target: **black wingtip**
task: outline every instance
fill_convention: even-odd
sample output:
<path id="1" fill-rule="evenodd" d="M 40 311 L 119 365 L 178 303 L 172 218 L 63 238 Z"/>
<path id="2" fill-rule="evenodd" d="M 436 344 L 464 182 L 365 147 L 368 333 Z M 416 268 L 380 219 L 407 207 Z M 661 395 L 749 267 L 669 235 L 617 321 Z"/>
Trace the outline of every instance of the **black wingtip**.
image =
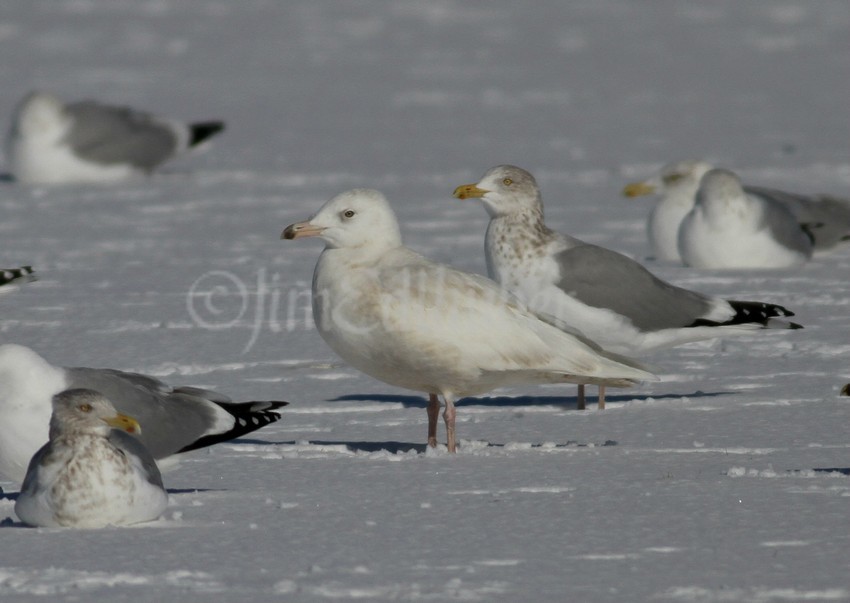
<path id="1" fill-rule="evenodd" d="M 221 121 L 211 121 L 207 122 L 199 122 L 190 125 L 190 137 L 189 146 L 194 147 L 225 129 L 225 124 Z"/>
<path id="2" fill-rule="evenodd" d="M 216 403 L 235 418 L 234 425 L 229 431 L 223 433 L 207 435 L 202 437 L 178 451 L 178 453 L 188 452 L 237 438 L 266 426 L 279 420 L 283 416 L 276 410 L 290 404 L 285 401 L 257 401 L 253 402 L 236 403 L 226 402 L 218 402 Z"/>
<path id="3" fill-rule="evenodd" d="M 31 266 L 22 266 L 24 267 L 9 269 L 0 269 L 0 285 L 11 283 L 17 281 L 31 282 L 37 279 Z"/>

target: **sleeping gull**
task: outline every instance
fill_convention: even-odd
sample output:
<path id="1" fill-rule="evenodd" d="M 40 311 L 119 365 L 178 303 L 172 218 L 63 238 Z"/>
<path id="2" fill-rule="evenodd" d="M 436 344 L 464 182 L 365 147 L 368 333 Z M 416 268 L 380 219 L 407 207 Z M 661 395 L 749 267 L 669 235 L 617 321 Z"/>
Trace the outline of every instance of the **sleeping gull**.
<path id="1" fill-rule="evenodd" d="M 25 266 L 18 268 L 0 268 L 0 286 L 30 282 L 37 279 L 31 266 Z"/>
<path id="2" fill-rule="evenodd" d="M 647 232 L 654 255 L 660 260 L 681 262 L 678 246 L 678 233 L 681 222 L 693 207 L 702 176 L 715 167 L 706 161 L 682 161 L 663 166 L 658 176 L 644 181 L 628 184 L 623 190 L 624 195 L 632 197 L 657 193 L 660 197 L 650 214 L 647 224 Z M 815 253 L 832 250 L 843 241 L 850 241 L 850 201 L 825 194 L 806 195 L 768 188 L 745 185 L 744 190 L 749 197 L 770 199 L 781 204 L 792 213 L 804 229 L 813 237 Z"/>
<path id="3" fill-rule="evenodd" d="M 486 262 L 490 276 L 525 302 L 536 312 L 556 317 L 606 349 L 623 354 L 638 355 L 657 348 L 764 328 L 800 328 L 779 318 L 794 314 L 781 306 L 759 302 L 729 301 L 676 287 L 657 278 L 637 262 L 617 252 L 553 231 L 545 225 L 541 193 L 532 174 L 515 166 L 501 165 L 490 169 L 478 183 L 458 186 L 453 193 L 458 199 L 480 198 L 491 219 L 485 237 Z M 600 387 L 600 407 L 604 407 L 604 391 Z M 582 408 L 584 391 L 580 385 L 579 404 Z"/>
<path id="4" fill-rule="evenodd" d="M 392 385 L 428 393 L 428 445 L 435 446 L 439 396 L 444 397 L 448 452 L 455 452 L 455 401 L 460 397 L 481 394 L 501 386 L 562 382 L 603 384 L 621 387 L 656 378 L 633 361 L 610 354 L 589 341 L 544 322 L 491 280 L 435 263 L 403 246 L 395 215 L 381 192 L 368 189 L 354 189 L 335 196 L 307 221 L 289 225 L 281 236 L 287 239 L 318 236 L 327 243 L 315 268 L 313 280 L 313 311 L 319 333 L 332 349 L 358 370 Z"/>
<path id="5" fill-rule="evenodd" d="M 129 108 L 106 105 L 90 100 L 64 104 L 53 95 L 43 92 L 33 92 L 21 101 L 14 113 L 7 143 L 11 173 L 17 181 L 35 184 L 52 184 L 94 182 L 115 182 L 148 174 L 164 162 L 188 151 L 222 130 L 225 125 L 219 121 L 188 123 L 159 117 Z"/>
<path id="6" fill-rule="evenodd" d="M 0 476 L 19 482 L 23 479 L 29 459 L 48 439 L 48 429 L 52 396 L 65 389 L 84 388 L 99 391 L 113 402 L 118 411 L 134 417 L 143 427 L 141 441 L 157 460 L 161 460 L 174 454 L 193 450 L 242 436 L 280 419 L 279 409 L 288 403 L 280 401 L 235 403 L 220 393 L 193 387 L 172 387 L 150 376 L 109 369 L 89 368 L 62 368 L 53 366 L 32 350 L 19 344 L 0 345 Z"/>
<path id="7" fill-rule="evenodd" d="M 732 171 L 714 168 L 702 177 L 694 206 L 684 218 L 679 228 L 678 239 L 679 252 L 685 265 L 709 269 L 768 269 L 797 267 L 808 261 L 813 253 L 812 239 L 801 227 L 790 211 L 771 198 L 751 196 L 744 191 L 739 178 Z"/>
<path id="8" fill-rule="evenodd" d="M 118 413 L 110 401 L 98 392 L 85 389 L 72 389 L 56 394 L 52 399 L 49 440 L 31 459 L 14 511 L 22 521 L 30 526 L 53 527 L 98 528 L 110 525 L 128 525 L 157 519 L 167 507 L 168 497 L 155 461 L 148 450 L 131 433 L 139 433 L 139 425 L 134 418 Z"/>

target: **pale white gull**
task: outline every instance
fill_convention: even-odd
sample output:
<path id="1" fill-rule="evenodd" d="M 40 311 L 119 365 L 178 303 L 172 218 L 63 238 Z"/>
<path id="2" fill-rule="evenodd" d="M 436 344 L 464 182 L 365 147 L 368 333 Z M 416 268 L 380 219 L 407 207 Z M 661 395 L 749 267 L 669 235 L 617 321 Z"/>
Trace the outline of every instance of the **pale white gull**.
<path id="1" fill-rule="evenodd" d="M 89 100 L 65 104 L 52 94 L 37 91 L 30 94 L 20 102 L 14 113 L 7 141 L 7 154 L 10 172 L 17 181 L 32 184 L 56 184 L 94 182 L 115 182 L 149 174 L 161 164 L 188 151 L 224 129 L 221 121 L 190 123 L 159 117 L 129 108 L 107 105 Z"/>
<path id="2" fill-rule="evenodd" d="M 158 468 L 151 454 L 132 433 L 139 433 L 140 427 L 134 418 L 118 413 L 110 401 L 98 392 L 85 389 L 74 389 L 61 392 L 52 398 L 49 440 L 31 459 L 14 511 L 25 524 L 40 527 L 100 528 L 112 525 L 128 525 L 157 519 L 167 507 L 168 497 Z"/>
<path id="3" fill-rule="evenodd" d="M 708 269 L 768 269 L 791 268 L 803 265 L 811 258 L 813 251 L 812 238 L 801 227 L 790 211 L 781 204 L 770 198 L 749 195 L 744 191 L 739 178 L 733 172 L 722 169 L 713 169 L 702 176 L 694 206 L 681 222 L 678 235 L 679 252 L 685 265 Z"/>
<path id="4" fill-rule="evenodd" d="M 242 436 L 278 420 L 281 416 L 278 409 L 288 403 L 279 401 L 234 403 L 227 397 L 217 392 L 193 387 L 172 387 L 153 377 L 110 369 L 90 368 L 64 368 L 53 366 L 31 349 L 15 344 L 0 345 L 0 476 L 19 482 L 23 479 L 29 459 L 47 441 L 52 397 L 63 390 L 79 388 L 92 389 L 108 397 L 119 411 L 135 417 L 144 429 L 140 440 L 157 460 L 163 460 L 171 456 Z"/>
<path id="5" fill-rule="evenodd" d="M 658 260 L 682 262 L 678 247 L 678 233 L 681 222 L 694 206 L 701 177 L 715 167 L 706 161 L 682 161 L 663 166 L 658 176 L 645 181 L 630 183 L 623 190 L 624 195 L 634 197 L 656 193 L 659 198 L 650 213 L 647 223 L 647 232 L 653 253 Z M 749 197 L 768 199 L 781 204 L 793 214 L 797 221 L 813 239 L 815 253 L 830 251 L 841 243 L 850 241 L 850 200 L 826 194 L 806 195 L 769 188 L 746 185 L 742 188 Z"/>
<path id="6" fill-rule="evenodd" d="M 619 253 L 552 230 L 545 225 L 541 192 L 532 174 L 516 166 L 500 165 L 488 170 L 478 183 L 458 186 L 453 193 L 458 199 L 480 198 L 490 217 L 485 239 L 486 263 L 491 277 L 519 297 L 538 313 L 556 317 L 606 349 L 619 353 L 637 355 L 668 346 L 766 328 L 800 328 L 795 324 L 780 319 L 794 314 L 782 306 L 759 302 L 725 300 L 677 287 L 656 277 L 639 263 Z M 585 394 L 580 386 L 579 407 Z M 600 391 L 600 406 L 604 406 L 604 393 Z"/>
<path id="7" fill-rule="evenodd" d="M 313 281 L 313 309 L 318 331 L 331 348 L 354 367 L 389 384 L 428 393 L 428 445 L 436 446 L 436 424 L 440 405 L 437 395 L 443 397 L 448 451 L 455 452 L 455 401 L 460 397 L 481 394 L 502 386 L 559 382 L 603 384 L 623 387 L 656 378 L 633 361 L 607 353 L 591 342 L 546 323 L 491 280 L 436 263 L 403 246 L 397 219 L 384 196 L 376 190 L 354 189 L 332 198 L 310 220 L 287 226 L 281 238 L 321 237 L 327 244 L 316 265 Z"/>

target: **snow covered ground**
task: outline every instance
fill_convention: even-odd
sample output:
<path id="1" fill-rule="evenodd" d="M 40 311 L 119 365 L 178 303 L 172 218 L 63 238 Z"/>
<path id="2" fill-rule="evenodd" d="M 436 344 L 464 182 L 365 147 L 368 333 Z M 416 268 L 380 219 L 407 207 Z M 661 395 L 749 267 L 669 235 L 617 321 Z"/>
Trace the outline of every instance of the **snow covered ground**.
<path id="1" fill-rule="evenodd" d="M 485 213 L 478 203 L 453 200 L 451 191 L 498 163 L 514 163 L 534 172 L 543 188 L 549 225 L 645 260 L 647 201 L 620 198 L 619 189 L 673 159 L 706 158 L 739 171 L 749 183 L 849 196 L 850 5 L 844 0 L 797 1 L 551 0 L 536 2 L 244 0 L 5 0 L 0 11 L 0 114 L 6 115 L 30 88 L 47 88 L 68 99 L 93 97 L 184 118 L 224 118 L 230 128 L 207 153 L 180 160 L 150 181 L 110 187 L 28 188 L 0 181 L 0 266 L 33 265 L 41 279 L 0 297 L 0 341 L 29 345 L 55 364 L 112 367 L 151 373 L 171 382 L 213 387 L 240 399 L 289 399 L 283 420 L 251 437 L 189 455 L 164 477 L 172 499 L 163 520 L 135 528 L 84 531 L 25 529 L 12 513 L 17 485 L 0 481 L 0 599 L 12 601 L 552 601 L 850 601 L 850 476 L 818 469 L 850 467 L 850 399 L 838 395 L 850 376 L 850 247 L 784 272 L 714 273 L 646 262 L 662 278 L 705 292 L 784 304 L 807 328 L 694 344 L 650 356 L 663 381 L 612 394 L 608 410 L 575 411 L 575 387 L 553 386 L 506 389 L 458 404 L 460 454 L 425 453 L 425 397 L 376 382 L 343 364 L 323 343 L 309 320 L 309 284 L 320 244 L 278 240 L 284 225 L 306 218 L 333 194 L 358 185 L 379 188 L 394 202 L 408 244 L 431 258 L 482 273 Z"/>

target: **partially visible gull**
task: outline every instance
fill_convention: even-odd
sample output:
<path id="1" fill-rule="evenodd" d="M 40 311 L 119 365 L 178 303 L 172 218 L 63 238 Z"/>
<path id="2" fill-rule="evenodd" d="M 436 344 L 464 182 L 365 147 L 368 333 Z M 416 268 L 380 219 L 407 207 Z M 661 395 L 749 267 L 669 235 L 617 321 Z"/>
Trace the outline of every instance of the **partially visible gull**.
<path id="1" fill-rule="evenodd" d="M 683 161 L 678 163 L 668 164 L 662 167 L 658 176 L 645 181 L 630 183 L 623 190 L 623 194 L 629 197 L 635 197 L 657 193 L 662 196 L 651 211 L 647 221 L 647 233 L 654 257 L 660 261 L 669 261 L 682 262 L 678 249 L 678 232 L 681 222 L 694 206 L 696 192 L 702 176 L 713 168 L 711 164 L 701 161 Z"/>
<path id="2" fill-rule="evenodd" d="M 697 268 L 718 269 L 768 269 L 797 267 L 807 262 L 813 254 L 812 240 L 787 208 L 772 198 L 749 195 L 744 191 L 739 178 L 733 172 L 722 169 L 713 169 L 702 176 L 694 206 L 684 218 L 679 228 L 678 245 L 683 264 Z"/>
<path id="3" fill-rule="evenodd" d="M 148 174 L 165 162 L 188 151 L 224 129 L 222 121 L 190 123 L 159 117 L 129 108 L 107 105 L 88 100 L 65 104 L 52 94 L 36 91 L 21 100 L 14 113 L 7 143 L 10 172 L 18 182 L 36 184 L 54 184 L 96 182 L 116 182 Z"/>
<path id="4" fill-rule="evenodd" d="M 327 244 L 315 268 L 313 283 L 313 311 L 319 333 L 333 350 L 354 367 L 389 384 L 428 393 L 428 445 L 436 446 L 436 424 L 439 407 L 438 394 L 444 399 L 448 452 L 456 452 L 454 401 L 461 397 L 481 394 L 502 386 L 559 382 L 603 384 L 623 387 L 656 378 L 633 361 L 607 353 L 590 341 L 544 322 L 491 280 L 430 261 L 403 245 L 395 215 L 382 193 L 368 189 L 354 189 L 335 196 L 307 221 L 287 226 L 281 238 L 321 237 Z"/>
<path id="5" fill-rule="evenodd" d="M 634 197 L 656 193 L 660 197 L 650 214 L 647 224 L 647 231 L 653 253 L 657 259 L 664 261 L 682 261 L 678 249 L 678 233 L 681 222 L 693 207 L 702 176 L 715 167 L 711 164 L 703 161 L 683 161 L 662 166 L 658 176 L 644 181 L 628 184 L 623 190 L 624 195 Z M 773 200 L 788 209 L 813 240 L 815 253 L 832 250 L 841 242 L 850 241 L 850 200 L 824 194 L 806 195 L 768 188 L 745 185 L 743 189 L 749 197 Z"/>
<path id="6" fill-rule="evenodd" d="M 193 387 L 172 387 L 150 376 L 109 369 L 91 368 L 63 368 L 53 366 L 31 349 L 15 344 L 0 345 L 0 476 L 19 482 L 23 479 L 29 459 L 47 440 L 52 397 L 63 390 L 81 388 L 97 390 L 110 399 L 119 411 L 134 417 L 143 428 L 141 441 L 156 459 L 161 460 L 175 454 L 193 450 L 242 436 L 276 421 L 281 417 L 279 409 L 289 403 L 280 401 L 235 403 L 221 393 Z"/>
<path id="7" fill-rule="evenodd" d="M 22 521 L 30 526 L 49 527 L 97 528 L 113 525 L 128 525 L 157 519 L 167 507 L 168 497 L 158 468 L 149 451 L 131 433 L 139 433 L 139 424 L 134 418 L 118 413 L 109 400 L 99 392 L 85 389 L 71 389 L 53 396 L 49 440 L 31 459 L 14 511 Z"/>
<path id="8" fill-rule="evenodd" d="M 616 353 L 639 355 L 651 350 L 704 339 L 768 328 L 800 328 L 796 325 L 780 319 L 794 314 L 782 306 L 760 302 L 724 300 L 674 286 L 656 277 L 639 263 L 619 253 L 552 230 L 544 222 L 542 197 L 534 176 L 523 169 L 508 164 L 489 169 L 478 183 L 458 186 L 453 193 L 458 199 L 480 198 L 490 217 L 485 240 L 486 261 L 490 276 L 529 305 L 536 313 L 553 316 L 603 347 Z M 579 407 L 583 405 L 584 391 L 580 386 Z M 600 406 L 604 405 L 604 392 L 600 392 Z"/>

